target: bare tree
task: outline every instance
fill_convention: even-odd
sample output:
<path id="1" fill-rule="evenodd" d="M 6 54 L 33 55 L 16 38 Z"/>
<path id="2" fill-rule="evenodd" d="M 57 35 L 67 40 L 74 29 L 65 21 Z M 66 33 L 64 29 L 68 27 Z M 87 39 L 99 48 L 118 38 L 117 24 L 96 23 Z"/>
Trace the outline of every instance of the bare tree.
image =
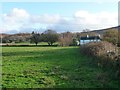
<path id="1" fill-rule="evenodd" d="M 58 41 L 58 35 L 56 31 L 52 30 L 48 29 L 50 30 L 46 30 L 45 33 L 44 31 L 42 35 L 43 41 L 48 43 L 48 45 L 52 45 L 54 43 Z"/>
<path id="2" fill-rule="evenodd" d="M 64 34 L 63 32 L 59 38 L 59 41 L 61 46 L 70 46 L 68 45 L 72 44 L 73 40 L 73 36 L 72 33 L 68 32 L 65 32 Z"/>
<path id="3" fill-rule="evenodd" d="M 40 34 L 38 33 L 34 33 L 34 30 L 32 33 L 31 39 L 30 37 L 32 43 L 33 41 L 36 45 L 37 47 L 37 45 L 40 40 Z"/>

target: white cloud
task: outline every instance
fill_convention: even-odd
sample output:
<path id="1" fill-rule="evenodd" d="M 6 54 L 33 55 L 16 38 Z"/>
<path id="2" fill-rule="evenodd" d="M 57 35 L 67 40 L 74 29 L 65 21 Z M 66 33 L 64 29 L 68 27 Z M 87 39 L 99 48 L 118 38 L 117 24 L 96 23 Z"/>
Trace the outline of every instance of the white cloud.
<path id="1" fill-rule="evenodd" d="M 38 30 L 42 30 L 39 32 L 44 32 L 42 31 L 48 28 L 54 29 L 58 31 L 58 32 L 69 31 L 78 31 L 78 32 L 82 31 L 82 30 L 87 28 L 92 30 L 93 29 L 107 28 L 108 27 L 117 26 L 118 24 L 118 16 L 117 12 L 109 12 L 105 11 L 101 12 L 93 13 L 87 11 L 81 10 L 74 13 L 73 17 L 63 17 L 57 14 L 51 15 L 47 14 L 39 15 L 33 15 L 29 14 L 26 10 L 22 9 L 14 8 L 13 9 L 10 13 L 7 14 L 3 14 L 2 17 L 3 24 L 0 27 L 0 32 L 6 33 L 14 31 L 19 32 L 31 32 L 34 28 Z"/>
<path id="2" fill-rule="evenodd" d="M 30 17 L 29 13 L 28 13 L 23 9 L 13 8 L 13 10 L 8 14 L 3 14 L 2 17 L 2 24 L 3 22 L 2 27 L 2 32 L 5 32 L 10 31 L 15 29 L 16 30 L 20 29 L 18 28 L 22 26 L 22 24 L 27 23 L 29 21 L 29 17 Z"/>
<path id="3" fill-rule="evenodd" d="M 82 25 L 88 26 L 86 27 L 88 28 L 93 27 L 91 29 L 108 28 L 107 27 L 117 26 L 118 24 L 118 13 L 116 12 L 109 12 L 105 11 L 96 13 L 91 13 L 87 11 L 79 11 L 75 13 L 74 17 L 76 18 L 76 22 L 81 24 Z"/>
<path id="4" fill-rule="evenodd" d="M 23 9 L 14 8 L 11 13 L 7 14 L 3 14 L 3 18 L 4 20 L 2 21 L 6 22 L 11 23 L 13 24 L 17 22 L 17 23 L 21 22 L 20 23 L 25 21 L 30 18 L 29 17 L 30 15 Z"/>
<path id="5" fill-rule="evenodd" d="M 37 15 L 31 16 L 31 22 L 34 23 L 39 23 L 50 24 L 59 22 L 60 18 L 61 19 L 60 15 L 55 14 L 57 15 L 51 15 L 45 14 L 43 15 Z"/>

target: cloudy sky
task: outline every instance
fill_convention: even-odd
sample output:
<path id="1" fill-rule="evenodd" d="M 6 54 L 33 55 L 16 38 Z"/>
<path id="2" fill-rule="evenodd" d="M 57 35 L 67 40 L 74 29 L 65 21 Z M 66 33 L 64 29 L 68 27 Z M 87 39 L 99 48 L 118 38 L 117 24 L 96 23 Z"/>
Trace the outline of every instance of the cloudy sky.
<path id="1" fill-rule="evenodd" d="M 1 15 L 0 24 L 0 32 L 5 33 L 13 33 L 26 32 L 30 32 L 30 34 L 33 30 L 37 32 L 42 32 L 47 29 L 52 29 L 57 31 L 58 32 L 63 32 L 67 31 L 76 32 L 80 32 L 84 29 L 96 30 L 99 29 L 111 27 L 119 25 L 118 24 L 118 3 L 116 2 L 105 2 L 101 3 L 97 2 L 5 2 L 1 4 L 1 9 L 2 11 L 0 15 Z"/>

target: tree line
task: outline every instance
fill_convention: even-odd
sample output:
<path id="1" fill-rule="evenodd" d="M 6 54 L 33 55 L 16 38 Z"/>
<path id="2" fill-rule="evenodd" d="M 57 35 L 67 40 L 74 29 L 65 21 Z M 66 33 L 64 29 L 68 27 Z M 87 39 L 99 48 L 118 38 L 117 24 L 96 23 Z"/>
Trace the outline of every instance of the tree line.
<path id="1" fill-rule="evenodd" d="M 82 30 L 85 32 L 83 33 L 74 33 L 68 32 L 62 33 L 58 35 L 55 31 L 49 30 L 45 31 L 45 32 L 41 34 L 41 37 L 40 35 L 38 36 L 42 38 L 41 39 L 41 41 L 46 42 L 50 45 L 51 45 L 56 42 L 59 42 L 61 46 L 78 45 L 76 44 L 80 43 L 76 41 L 80 41 L 80 36 L 85 36 L 89 35 L 90 36 L 94 36 L 98 35 L 98 34 L 94 32 L 90 32 L 89 30 L 85 31 L 87 30 Z M 107 41 L 113 44 L 114 45 L 119 46 L 120 48 L 120 34 L 119 30 L 114 30 L 115 29 L 111 30 L 108 30 L 104 32 L 101 36 L 101 40 L 103 41 Z M 37 42 L 34 41 L 37 41 L 38 39 L 36 40 L 35 37 L 35 35 L 37 39 L 38 34 L 33 34 L 33 37 L 31 37 L 35 39 L 33 41 L 36 43 L 37 46 Z"/>
<path id="2" fill-rule="evenodd" d="M 53 45 L 53 43 L 57 42 L 59 37 L 56 31 L 50 30 L 46 30 L 48 31 L 44 31 L 44 32 L 40 34 L 41 33 L 35 33 L 33 30 L 32 35 L 30 38 L 30 42 L 33 43 L 35 43 L 37 47 L 37 44 L 40 42 L 47 42 L 49 46 L 50 45 Z"/>
<path id="3" fill-rule="evenodd" d="M 56 31 L 52 30 L 48 29 L 50 30 L 47 30 L 40 34 L 41 33 L 35 33 L 33 30 L 32 35 L 30 38 L 30 42 L 33 43 L 35 43 L 37 47 L 37 44 L 40 42 L 47 42 L 49 46 L 50 45 L 53 45 L 53 43 L 58 42 L 60 42 L 58 43 L 62 46 L 66 46 L 75 45 L 73 46 L 78 45 L 79 45 L 79 41 L 78 43 L 79 39 L 79 37 L 76 37 L 76 33 L 67 32 L 61 33 L 57 33 Z"/>
<path id="4" fill-rule="evenodd" d="M 56 42 L 58 42 L 59 45 L 63 46 L 78 45 L 79 45 L 79 38 L 80 34 L 79 36 L 80 33 L 72 33 L 68 31 L 69 32 L 59 33 L 58 33 L 54 30 L 49 29 L 47 30 L 42 33 L 38 33 L 33 31 L 30 35 L 30 33 L 24 33 L 9 35 L 5 35 L 7 36 L 2 37 L 1 42 L 4 43 L 19 43 L 26 42 L 35 43 L 36 47 L 37 46 L 39 42 L 46 42 L 49 44 L 47 45 L 52 45 Z"/>
<path id="5" fill-rule="evenodd" d="M 83 30 L 83 32 L 82 33 L 76 32 L 78 33 L 72 33 L 68 31 L 68 32 L 61 33 L 57 33 L 56 31 L 49 29 L 47 30 L 42 33 L 38 33 L 33 31 L 31 34 L 27 33 L 22 34 L 8 35 L 2 38 L 1 41 L 3 43 L 14 43 L 12 42 L 16 43 L 25 42 L 35 43 L 37 46 L 39 42 L 46 42 L 49 44 L 47 45 L 52 45 L 56 42 L 59 42 L 59 45 L 64 46 L 69 46 L 74 45 L 72 46 L 79 45 L 80 43 L 80 37 L 83 36 L 89 35 L 90 36 L 94 36 L 98 34 L 94 32 L 90 32 L 89 30 Z M 102 34 L 101 35 L 102 41 L 107 41 L 113 43 L 115 45 L 120 46 L 120 32 L 117 30 L 108 30 L 106 31 Z"/>

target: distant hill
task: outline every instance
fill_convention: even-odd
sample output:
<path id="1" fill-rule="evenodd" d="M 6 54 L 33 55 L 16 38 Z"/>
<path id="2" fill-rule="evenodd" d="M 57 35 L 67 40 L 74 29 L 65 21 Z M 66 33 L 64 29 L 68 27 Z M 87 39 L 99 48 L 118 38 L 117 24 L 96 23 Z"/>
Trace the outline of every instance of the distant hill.
<path id="1" fill-rule="evenodd" d="M 24 37 L 28 37 L 32 35 L 29 33 L 23 33 L 11 34 L 0 33 L 0 37 L 3 38 L 7 36 L 9 37 L 14 36 Z M 107 29 L 94 30 L 88 32 L 90 32 L 99 34 L 103 35 L 103 33 L 109 30 L 118 30 L 119 27 L 120 29 L 120 26 L 115 26 L 117 27 L 105 28 Z M 82 32 L 80 33 L 84 33 L 86 32 Z"/>
<path id="2" fill-rule="evenodd" d="M 109 30 L 116 30 L 120 29 L 120 26 L 116 26 L 116 27 L 107 28 L 105 29 L 95 30 L 89 31 L 92 32 L 97 33 L 102 35 L 103 33 Z"/>
<path id="3" fill-rule="evenodd" d="M 0 36 L 1 38 L 14 36 L 27 37 L 28 37 L 32 34 L 28 33 L 21 33 L 13 34 L 9 34 L 1 33 Z"/>

